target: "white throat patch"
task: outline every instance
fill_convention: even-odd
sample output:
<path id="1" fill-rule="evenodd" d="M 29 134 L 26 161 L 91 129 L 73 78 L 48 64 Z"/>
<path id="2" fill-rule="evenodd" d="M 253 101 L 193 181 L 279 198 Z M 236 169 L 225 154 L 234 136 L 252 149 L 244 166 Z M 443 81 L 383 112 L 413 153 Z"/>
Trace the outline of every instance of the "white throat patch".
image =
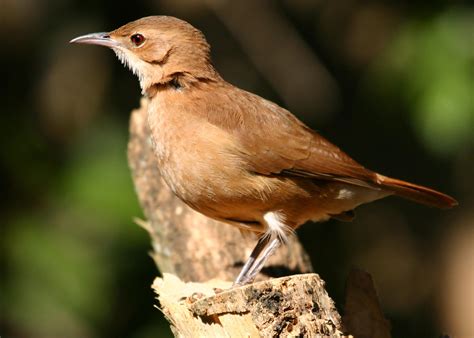
<path id="1" fill-rule="evenodd" d="M 138 77 L 142 91 L 142 94 L 145 94 L 146 85 L 145 70 L 146 66 L 147 68 L 147 63 L 134 55 L 134 54 L 130 52 L 124 48 L 116 47 L 118 48 L 112 48 L 118 58 L 122 64 L 132 71 L 132 73 Z"/>

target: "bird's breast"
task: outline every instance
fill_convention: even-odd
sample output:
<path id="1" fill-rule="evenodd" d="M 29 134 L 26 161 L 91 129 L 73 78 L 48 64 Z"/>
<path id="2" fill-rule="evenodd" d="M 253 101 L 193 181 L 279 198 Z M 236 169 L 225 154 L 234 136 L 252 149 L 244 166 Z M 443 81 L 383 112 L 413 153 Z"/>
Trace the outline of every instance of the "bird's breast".
<path id="1" fill-rule="evenodd" d="M 237 183 L 238 177 L 242 177 L 242 167 L 237 156 L 232 155 L 236 143 L 231 134 L 225 132 L 189 111 L 193 107 L 178 101 L 171 104 L 165 100 L 155 100 L 149 104 L 148 118 L 151 131 L 153 146 L 158 162 L 160 173 L 170 188 L 176 195 L 189 204 L 195 206 L 205 203 L 211 203 L 234 193 L 230 184 L 233 180 Z"/>

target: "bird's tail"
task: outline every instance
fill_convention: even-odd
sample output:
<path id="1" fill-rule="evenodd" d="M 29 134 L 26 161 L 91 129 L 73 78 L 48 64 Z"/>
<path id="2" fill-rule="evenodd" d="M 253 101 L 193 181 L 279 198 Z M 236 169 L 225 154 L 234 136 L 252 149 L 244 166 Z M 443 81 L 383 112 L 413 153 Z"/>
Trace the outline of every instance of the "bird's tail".
<path id="1" fill-rule="evenodd" d="M 455 199 L 447 195 L 429 188 L 400 180 L 391 178 L 378 174 L 377 175 L 377 182 L 383 187 L 394 192 L 398 196 L 423 204 L 431 207 L 435 207 L 443 209 L 456 206 L 458 203 Z"/>

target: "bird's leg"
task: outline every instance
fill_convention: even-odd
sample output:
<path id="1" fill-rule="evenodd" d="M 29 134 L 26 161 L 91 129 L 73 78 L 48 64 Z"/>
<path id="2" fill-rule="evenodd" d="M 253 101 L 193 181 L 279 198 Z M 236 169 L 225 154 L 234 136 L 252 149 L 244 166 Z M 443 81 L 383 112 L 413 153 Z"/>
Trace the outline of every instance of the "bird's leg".
<path id="1" fill-rule="evenodd" d="M 287 235 L 290 228 L 285 224 L 283 215 L 275 211 L 271 211 L 264 214 L 263 217 L 267 227 L 267 231 L 259 240 L 256 246 L 253 250 L 249 258 L 242 269 L 237 278 L 234 282 L 233 286 L 244 285 L 250 283 L 262 269 L 266 261 L 280 245 L 281 243 L 286 241 Z"/>
<path id="2" fill-rule="evenodd" d="M 265 264 L 267 260 L 275 251 L 279 247 L 281 243 L 281 238 L 277 237 L 271 240 L 264 250 L 255 261 L 252 266 L 247 273 L 242 283 L 245 284 L 252 282 L 260 271 L 261 271 Z"/>
<path id="3" fill-rule="evenodd" d="M 281 244 L 280 238 L 276 237 L 273 238 L 269 236 L 264 236 L 259 239 L 257 244 L 252 253 L 239 274 L 237 278 L 234 282 L 233 286 L 245 285 L 253 281 L 253 280 L 263 267 L 266 261 Z"/>
<path id="4" fill-rule="evenodd" d="M 263 251 L 270 241 L 271 238 L 268 236 L 262 236 L 258 241 L 255 247 L 252 251 L 251 254 L 247 260 L 233 284 L 234 286 L 247 284 L 243 281 L 247 279 L 246 277 L 260 254 Z"/>

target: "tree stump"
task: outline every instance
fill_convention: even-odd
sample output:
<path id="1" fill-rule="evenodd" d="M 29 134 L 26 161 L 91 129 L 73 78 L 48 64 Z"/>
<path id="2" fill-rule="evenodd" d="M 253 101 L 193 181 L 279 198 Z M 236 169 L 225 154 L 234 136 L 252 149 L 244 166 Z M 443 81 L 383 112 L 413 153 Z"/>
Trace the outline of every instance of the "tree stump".
<path id="1" fill-rule="evenodd" d="M 163 278 L 157 278 L 152 286 L 157 293 L 164 313 L 172 324 L 172 329 L 176 337 L 346 337 L 340 331 L 340 317 L 336 310 L 332 301 L 324 289 L 324 284 L 317 274 L 303 274 L 267 280 L 236 288 L 229 289 L 232 283 L 215 280 L 204 283 L 184 283 L 173 275 L 164 274 Z M 216 294 L 216 289 L 227 289 Z"/>

